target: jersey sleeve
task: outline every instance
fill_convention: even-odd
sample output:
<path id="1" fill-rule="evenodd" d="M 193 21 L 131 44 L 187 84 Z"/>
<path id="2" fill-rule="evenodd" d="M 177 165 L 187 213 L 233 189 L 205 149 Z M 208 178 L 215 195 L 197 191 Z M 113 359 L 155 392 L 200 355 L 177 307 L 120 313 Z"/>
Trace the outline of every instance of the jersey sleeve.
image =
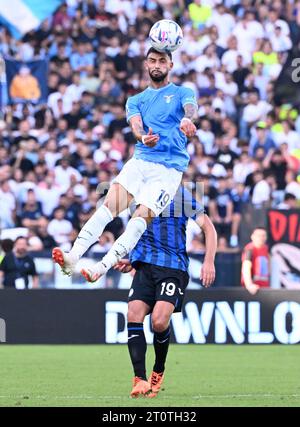
<path id="1" fill-rule="evenodd" d="M 182 107 L 183 107 L 188 104 L 192 104 L 198 107 L 196 97 L 194 91 L 191 89 L 186 87 L 182 87 L 181 101 Z"/>
<path id="2" fill-rule="evenodd" d="M 242 261 L 248 260 L 246 261 L 251 261 L 252 263 L 252 257 L 253 253 L 251 249 L 250 248 L 246 248 L 243 253 L 242 259 L 244 260 Z"/>
<path id="3" fill-rule="evenodd" d="M 135 116 L 137 115 L 141 115 L 138 104 L 138 97 L 136 96 L 132 96 L 134 97 L 129 97 L 126 103 L 126 119 L 129 124 L 130 119 Z"/>

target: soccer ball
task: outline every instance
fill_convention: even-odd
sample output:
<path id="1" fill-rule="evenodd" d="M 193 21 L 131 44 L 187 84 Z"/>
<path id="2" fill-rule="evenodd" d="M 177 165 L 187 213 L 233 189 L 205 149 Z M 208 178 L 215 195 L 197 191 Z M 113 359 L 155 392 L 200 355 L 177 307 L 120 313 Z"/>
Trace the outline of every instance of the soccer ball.
<path id="1" fill-rule="evenodd" d="M 151 46 L 156 50 L 160 52 L 172 52 L 179 48 L 183 41 L 183 34 L 182 30 L 179 25 L 175 22 L 167 19 L 163 19 L 155 23 L 150 30 L 149 35 Z"/>

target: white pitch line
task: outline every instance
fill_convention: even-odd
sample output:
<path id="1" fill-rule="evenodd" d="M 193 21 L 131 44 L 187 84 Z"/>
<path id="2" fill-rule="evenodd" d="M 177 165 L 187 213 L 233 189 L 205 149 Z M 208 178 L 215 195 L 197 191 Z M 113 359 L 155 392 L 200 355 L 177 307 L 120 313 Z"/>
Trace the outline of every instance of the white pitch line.
<path id="1" fill-rule="evenodd" d="M 213 398 L 239 398 L 264 397 L 268 398 L 281 397 L 296 397 L 294 398 L 300 397 L 300 394 L 260 394 L 254 393 L 256 394 L 242 394 L 222 395 L 203 395 L 195 396 L 191 397 L 194 399 Z"/>
<path id="2" fill-rule="evenodd" d="M 0 395 L 0 399 L 21 399 L 25 400 L 34 399 L 64 399 L 68 400 L 85 399 L 106 400 L 119 399 L 128 400 L 130 396 L 119 395 L 121 396 L 102 396 L 78 395 L 73 396 L 69 395 L 63 396 L 39 395 L 25 395 Z M 195 400 L 206 399 L 213 399 L 246 398 L 282 398 L 280 397 L 300 398 L 300 394 L 256 394 L 241 394 L 207 395 L 203 395 L 191 396 L 191 398 Z M 186 396 L 176 396 L 172 395 L 166 396 L 160 393 L 159 399 L 183 399 L 185 400 L 189 398 Z"/>

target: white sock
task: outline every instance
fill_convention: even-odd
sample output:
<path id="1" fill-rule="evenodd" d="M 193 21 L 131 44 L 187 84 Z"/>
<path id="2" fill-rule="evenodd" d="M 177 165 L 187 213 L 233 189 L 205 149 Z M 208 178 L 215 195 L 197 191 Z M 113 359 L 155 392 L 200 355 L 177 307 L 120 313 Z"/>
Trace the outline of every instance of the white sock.
<path id="1" fill-rule="evenodd" d="M 147 223 L 145 219 L 141 217 L 135 217 L 130 219 L 123 234 L 117 239 L 107 254 L 103 258 L 101 261 L 96 264 L 93 270 L 101 274 L 105 273 L 121 259 L 125 257 L 135 246 L 147 227 Z"/>
<path id="2" fill-rule="evenodd" d="M 113 216 L 110 210 L 106 206 L 102 205 L 90 218 L 83 227 L 79 233 L 76 239 L 70 252 L 71 256 L 78 259 L 96 242 L 103 232 L 103 231 L 107 224 L 113 220 Z"/>

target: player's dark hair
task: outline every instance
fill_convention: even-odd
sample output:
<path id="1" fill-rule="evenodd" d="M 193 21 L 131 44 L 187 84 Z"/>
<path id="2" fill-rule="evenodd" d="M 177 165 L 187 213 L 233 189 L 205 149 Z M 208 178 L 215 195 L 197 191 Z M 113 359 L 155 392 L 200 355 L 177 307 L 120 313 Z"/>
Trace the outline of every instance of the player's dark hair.
<path id="1" fill-rule="evenodd" d="M 150 53 L 165 54 L 169 57 L 172 62 L 172 56 L 171 52 L 160 52 L 152 47 L 150 47 L 146 55 L 146 59 L 148 57 Z"/>

